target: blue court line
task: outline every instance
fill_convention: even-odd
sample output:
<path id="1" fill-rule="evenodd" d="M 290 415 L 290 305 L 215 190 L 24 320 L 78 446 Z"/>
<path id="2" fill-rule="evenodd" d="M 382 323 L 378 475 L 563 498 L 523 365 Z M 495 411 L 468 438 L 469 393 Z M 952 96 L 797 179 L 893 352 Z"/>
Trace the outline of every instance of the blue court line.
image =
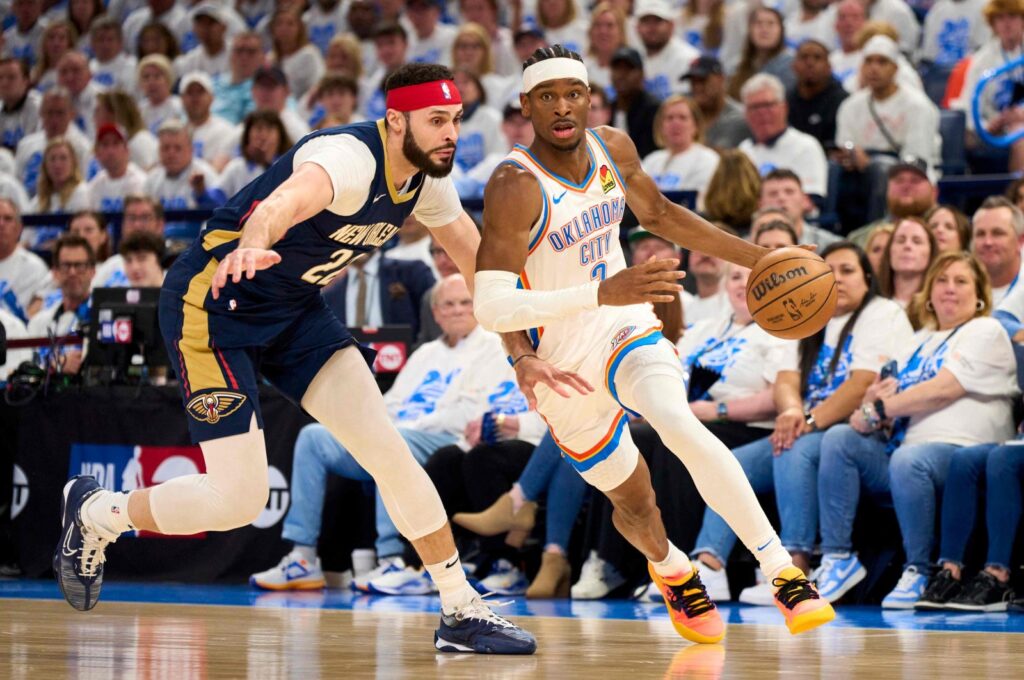
<path id="1" fill-rule="evenodd" d="M 226 606 L 249 606 L 261 608 L 310 608 L 397 613 L 438 613 L 439 601 L 437 597 L 399 597 L 371 596 L 338 590 L 303 592 L 268 592 L 256 590 L 246 585 L 201 585 L 152 583 L 110 582 L 103 585 L 101 602 L 154 603 Z M 1024 633 L 1024 614 L 887 611 L 875 606 L 838 606 L 834 627 L 969 632 Z M 574 601 L 570 600 L 527 600 L 521 597 L 501 610 L 504 615 L 586 619 L 651 620 L 668 618 L 663 605 L 625 600 Z M 51 600 L 62 600 L 55 582 L 34 580 L 0 581 L 0 600 L 13 598 Z M 720 607 L 727 624 L 781 625 L 782 618 L 775 608 L 725 604 Z"/>

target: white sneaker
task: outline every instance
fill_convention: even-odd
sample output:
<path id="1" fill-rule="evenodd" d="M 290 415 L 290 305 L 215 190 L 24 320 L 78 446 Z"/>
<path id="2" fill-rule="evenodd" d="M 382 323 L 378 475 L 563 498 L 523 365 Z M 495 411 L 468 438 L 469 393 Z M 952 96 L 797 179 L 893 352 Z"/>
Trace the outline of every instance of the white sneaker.
<path id="1" fill-rule="evenodd" d="M 369 582 L 391 571 L 400 570 L 405 570 L 405 565 L 404 560 L 400 557 L 386 557 L 379 560 L 377 567 L 367 573 L 355 576 L 351 583 L 351 589 L 365 593 L 369 592 Z"/>
<path id="2" fill-rule="evenodd" d="M 582 567 L 580 578 L 571 588 L 571 598 L 576 599 L 587 600 L 600 599 L 606 596 L 613 590 L 623 584 L 625 580 L 614 567 L 599 557 L 596 551 L 592 551 Z"/>
<path id="3" fill-rule="evenodd" d="M 508 596 L 521 595 L 525 594 L 529 584 L 524 574 L 507 560 L 501 558 L 494 565 L 490 574 L 479 582 L 478 591 L 482 593 L 492 593 L 496 595 Z"/>
<path id="4" fill-rule="evenodd" d="M 715 570 L 698 560 L 694 560 L 694 564 L 699 570 L 701 581 L 704 584 L 707 594 L 712 601 L 719 603 L 731 600 L 731 593 L 728 580 L 727 571 L 725 567 Z M 659 599 L 661 596 L 660 591 L 658 591 Z"/>
<path id="5" fill-rule="evenodd" d="M 773 606 L 775 601 L 774 592 L 763 572 L 758 568 L 755 585 L 744 589 L 740 594 L 738 600 L 742 603 L 759 606 Z"/>
<path id="6" fill-rule="evenodd" d="M 313 563 L 308 562 L 298 551 L 294 550 L 282 558 L 278 565 L 265 571 L 251 575 L 249 584 L 267 590 L 304 590 L 321 589 L 325 587 L 325 579 L 321 567 L 319 558 Z"/>
<path id="7" fill-rule="evenodd" d="M 372 594 L 398 596 L 424 595 L 437 594 L 438 590 L 427 572 L 414 569 L 410 567 L 399 568 L 393 566 L 377 577 L 370 580 L 368 584 L 368 592 Z"/>

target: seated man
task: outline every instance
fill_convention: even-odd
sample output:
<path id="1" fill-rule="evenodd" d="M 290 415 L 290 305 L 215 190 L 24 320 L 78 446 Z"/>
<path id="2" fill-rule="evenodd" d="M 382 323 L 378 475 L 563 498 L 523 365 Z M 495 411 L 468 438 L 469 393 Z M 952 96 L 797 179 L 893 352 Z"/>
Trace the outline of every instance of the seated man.
<path id="1" fill-rule="evenodd" d="M 165 274 L 162 264 L 165 255 L 166 249 L 163 239 L 151 233 L 142 231 L 136 231 L 123 239 L 119 249 L 123 262 L 124 271 L 130 286 L 135 287 L 161 287 Z"/>
<path id="2" fill-rule="evenodd" d="M 28 336 L 33 338 L 46 337 L 51 334 L 58 337 L 78 331 L 89 320 L 92 281 L 95 274 L 95 254 L 88 242 L 80 236 L 69 234 L 58 240 L 54 245 L 52 275 L 61 292 L 61 302 L 48 308 L 43 309 L 33 316 L 28 325 Z M 83 353 L 80 345 L 60 345 L 59 356 L 54 357 L 49 347 L 40 349 L 38 353 L 38 362 L 60 373 L 77 374 L 81 367 Z"/>
<path id="3" fill-rule="evenodd" d="M 526 402 L 516 388 L 513 374 L 505 359 L 499 336 L 480 329 L 473 314 L 472 297 L 461 274 L 446 277 L 434 292 L 432 311 L 443 332 L 442 338 L 422 345 L 412 356 L 385 397 L 392 419 L 399 425 L 399 432 L 422 465 L 439 448 L 456 443 L 468 424 L 490 409 L 509 414 L 526 411 Z M 251 584 L 273 590 L 319 588 L 325 584 L 316 549 L 319 536 L 327 473 L 332 472 L 351 479 L 371 481 L 371 477 L 323 426 L 314 423 L 304 428 L 297 439 L 292 476 L 293 502 L 285 519 L 283 536 L 295 545 L 276 567 L 251 576 Z M 378 491 L 376 519 L 377 533 L 376 548 L 380 566 L 357 583 L 357 587 L 388 571 L 402 571 L 404 547 L 399 532 L 387 513 Z M 530 414 L 531 427 L 539 441 L 544 428 L 535 414 Z M 519 399 L 508 399 L 508 395 L 518 395 Z"/>

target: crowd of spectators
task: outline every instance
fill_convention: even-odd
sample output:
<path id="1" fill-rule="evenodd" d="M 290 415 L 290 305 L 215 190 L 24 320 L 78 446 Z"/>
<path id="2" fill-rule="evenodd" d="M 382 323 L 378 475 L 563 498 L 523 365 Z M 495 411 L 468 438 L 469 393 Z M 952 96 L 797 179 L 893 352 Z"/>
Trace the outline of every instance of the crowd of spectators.
<path id="1" fill-rule="evenodd" d="M 560 43 L 582 54 L 593 86 L 589 126 L 610 125 L 629 131 L 647 171 L 664 192 L 693 192 L 695 208 L 716 224 L 768 247 L 813 243 L 832 267 L 840 284 L 837 314 L 822 333 L 800 343 L 775 341 L 752 323 L 741 294 L 749 272 L 699 252 L 686 253 L 637 226 L 623 239 L 635 261 L 666 255 L 687 259 L 688 291 L 657 311 L 689 370 L 692 409 L 732 447 L 757 491 L 775 492 L 783 541 L 806 571 L 824 554 L 815 576 L 824 596 L 837 600 L 866 575 L 850 536 L 860 488 L 894 504 L 906 551 L 906 568 L 884 605 L 1000 609 L 1012 598 L 1010 556 L 1021 510 L 1022 447 L 1012 446 L 1018 390 L 1013 351 L 1024 338 L 1024 285 L 1018 286 L 1024 237 L 1024 182 L 1017 181 L 969 215 L 939 201 L 938 180 L 953 165 L 965 173 L 1024 171 L 1024 139 L 1001 149 L 985 144 L 984 134 L 1009 135 L 1024 127 L 1024 67 L 1011 69 L 979 90 L 983 73 L 1024 56 L 1024 0 L 323 0 L 0 0 L 0 318 L 8 338 L 73 334 L 88 322 L 91 289 L 107 286 L 160 286 L 165 266 L 201 231 L 201 218 L 164 213 L 216 209 L 310 131 L 383 116 L 385 77 L 408 60 L 452 66 L 465 106 L 453 178 L 463 200 L 479 200 L 491 172 L 514 144 L 530 145 L 534 133 L 517 100 L 522 61 L 538 47 Z M 495 339 L 480 340 L 452 264 L 422 226 L 410 220 L 394 246 L 357 264 L 324 290 L 330 307 L 351 326 L 408 324 L 420 348 L 388 397 L 394 413 L 462 528 L 491 541 L 488 589 L 540 597 L 571 594 L 601 598 L 629 579 L 631 555 L 607 531 L 592 531 L 586 564 L 569 564 L 569 537 L 586 491 L 558 459 L 558 448 L 524 407 L 510 375 L 463 375 L 460 362 L 503 366 Z M 317 583 L 318 490 L 327 471 L 365 478 L 338 443 L 314 427 L 298 439 L 293 487 L 306 505 L 294 504 L 284 533 L 296 548 L 256 581 L 277 588 L 296 562 Z M 727 570 L 735 539 L 718 516 L 680 500 L 674 507 L 694 529 L 676 543 L 694 549 L 714 597 L 730 598 Z M 379 568 L 358 581 L 362 588 L 393 593 L 430 590 L 422 575 L 402 561 L 393 524 L 377 517 Z M 964 564 L 976 502 L 982 488 L 987 497 L 989 562 L 979 573 Z M 527 579 L 517 556 L 541 513 L 548 519 L 540 571 Z M 655 472 L 679 464 L 641 421 L 633 433 Z M 74 374 L 82 364 L 83 345 L 70 342 L 55 356 L 35 355 L 53 369 Z M 739 595 L 745 602 L 769 602 L 763 582 Z M 2 377 L 30 356 L 12 351 Z M 22 215 L 50 215 L 24 227 Z M 608 510 L 592 498 L 591 517 Z M 980 121 L 968 113 L 980 101 Z"/>

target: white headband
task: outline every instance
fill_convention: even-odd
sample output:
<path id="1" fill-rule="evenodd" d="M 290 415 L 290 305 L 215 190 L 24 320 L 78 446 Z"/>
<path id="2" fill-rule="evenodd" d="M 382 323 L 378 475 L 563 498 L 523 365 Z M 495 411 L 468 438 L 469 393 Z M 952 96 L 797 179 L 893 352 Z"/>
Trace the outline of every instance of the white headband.
<path id="1" fill-rule="evenodd" d="M 586 67 L 583 62 L 573 59 L 561 57 L 537 62 L 527 67 L 523 72 L 522 93 L 528 93 L 539 84 L 556 79 L 576 79 L 581 81 L 589 87 L 589 82 Z"/>

